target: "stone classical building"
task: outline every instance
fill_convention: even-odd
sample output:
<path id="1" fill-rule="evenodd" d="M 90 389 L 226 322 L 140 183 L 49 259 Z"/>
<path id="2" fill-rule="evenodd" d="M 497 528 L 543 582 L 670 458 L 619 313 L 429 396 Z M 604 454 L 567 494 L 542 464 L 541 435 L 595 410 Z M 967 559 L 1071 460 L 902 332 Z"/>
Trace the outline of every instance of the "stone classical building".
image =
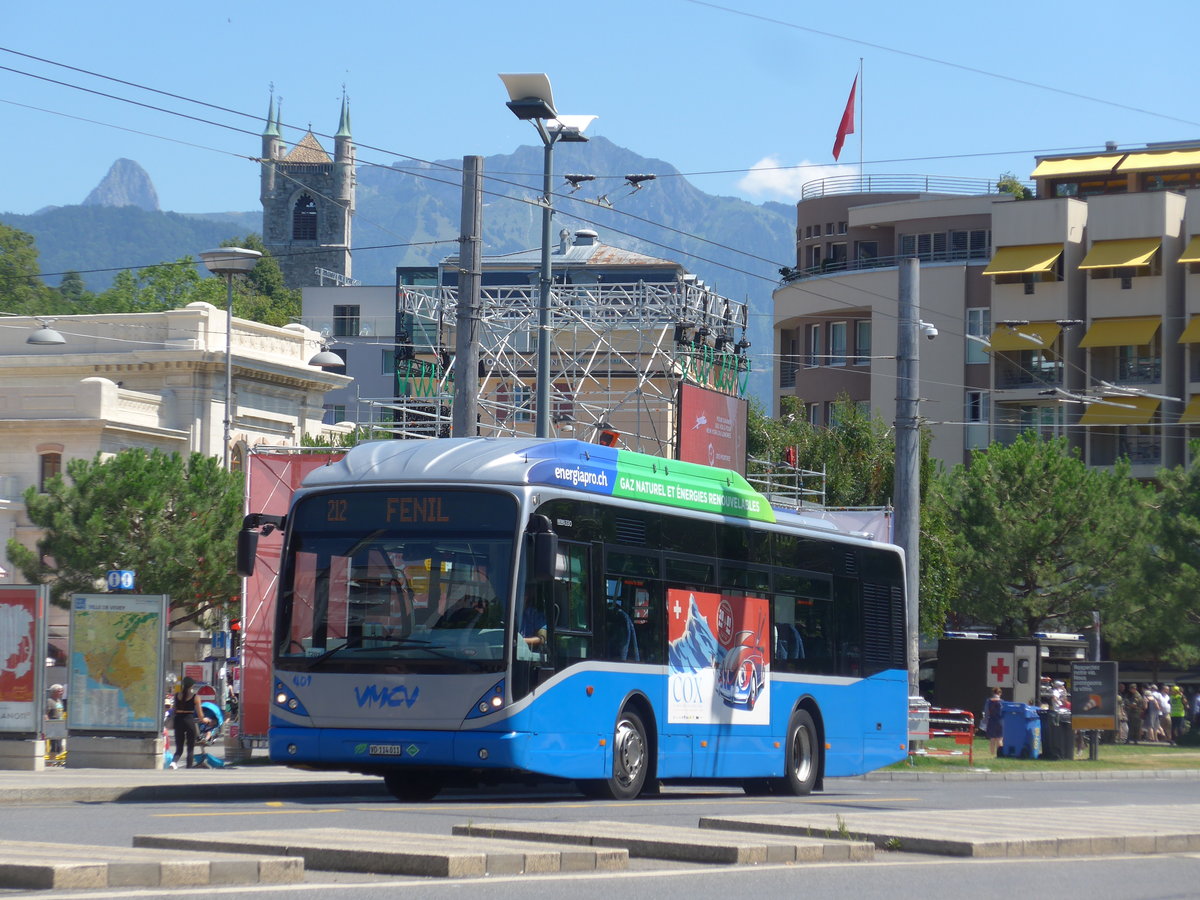
<path id="1" fill-rule="evenodd" d="M 59 317 L 48 324 L 65 339 L 62 344 L 34 345 L 25 342 L 42 321 L 24 316 L 0 319 L 0 560 L 4 583 L 24 582 L 9 564 L 4 547 L 9 538 L 33 547 L 40 533 L 25 516 L 24 492 L 63 470 L 70 459 L 113 455 L 129 447 L 222 457 L 225 409 L 226 312 L 200 302 L 167 312 Z M 321 425 L 325 392 L 345 385 L 350 379 L 307 364 L 320 347 L 319 336 L 298 324 L 280 328 L 234 318 L 232 340 L 232 466 L 238 467 L 251 446 L 296 446 L 304 435 L 330 434 L 335 430 Z"/>

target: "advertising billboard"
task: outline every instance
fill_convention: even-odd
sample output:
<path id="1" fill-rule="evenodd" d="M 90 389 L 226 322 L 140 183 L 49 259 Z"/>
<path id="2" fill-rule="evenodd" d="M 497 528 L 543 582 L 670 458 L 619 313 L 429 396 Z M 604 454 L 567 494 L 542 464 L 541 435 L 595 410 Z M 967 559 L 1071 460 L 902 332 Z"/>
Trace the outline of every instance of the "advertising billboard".
<path id="1" fill-rule="evenodd" d="M 685 382 L 680 384 L 678 395 L 678 439 L 677 456 L 679 460 L 730 469 L 744 475 L 746 470 L 746 440 L 747 400 L 706 389 Z"/>
<path id="2" fill-rule="evenodd" d="M 673 723 L 718 724 L 768 724 L 770 720 L 768 680 L 770 665 L 769 601 L 764 598 L 727 596 L 713 593 L 671 588 L 667 593 L 669 654 L 668 667 L 668 722 Z"/>
<path id="3" fill-rule="evenodd" d="M 0 589 L 0 732 L 30 734 L 41 732 L 44 712 L 44 679 L 46 651 L 46 617 L 47 587 L 32 585 L 2 585 Z"/>

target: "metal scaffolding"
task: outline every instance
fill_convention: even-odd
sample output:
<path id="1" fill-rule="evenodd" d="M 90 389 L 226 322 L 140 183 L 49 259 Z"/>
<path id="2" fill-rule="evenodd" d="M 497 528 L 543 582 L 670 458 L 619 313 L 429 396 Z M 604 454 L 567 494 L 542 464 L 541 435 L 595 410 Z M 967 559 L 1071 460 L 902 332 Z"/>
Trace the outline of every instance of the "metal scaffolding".
<path id="1" fill-rule="evenodd" d="M 662 456 L 674 456 L 677 383 L 684 380 L 728 394 L 744 395 L 751 368 L 746 351 L 747 306 L 716 294 L 690 275 L 673 282 L 554 284 L 551 294 L 551 434 L 590 441 L 601 430 L 616 432 L 621 447 Z M 398 289 L 396 373 L 395 395 L 390 397 L 359 398 L 358 423 L 405 438 L 448 436 L 454 389 L 450 349 L 453 345 L 458 291 L 449 287 L 402 286 Z M 486 436 L 533 434 L 538 300 L 537 285 L 483 287 L 479 310 L 479 351 L 478 432 Z"/>

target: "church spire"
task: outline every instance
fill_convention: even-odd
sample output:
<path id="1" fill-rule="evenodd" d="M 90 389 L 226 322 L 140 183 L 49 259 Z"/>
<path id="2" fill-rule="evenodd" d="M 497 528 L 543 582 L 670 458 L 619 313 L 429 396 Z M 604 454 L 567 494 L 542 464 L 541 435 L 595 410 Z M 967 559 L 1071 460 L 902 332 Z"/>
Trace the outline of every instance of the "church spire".
<path id="1" fill-rule="evenodd" d="M 351 131 L 349 105 L 344 85 L 339 125 L 335 138 L 351 138 Z"/>
<path id="2" fill-rule="evenodd" d="M 277 116 L 274 92 L 272 85 L 269 107 L 266 124 L 266 128 L 262 135 L 265 137 L 280 137 L 279 124 Z"/>

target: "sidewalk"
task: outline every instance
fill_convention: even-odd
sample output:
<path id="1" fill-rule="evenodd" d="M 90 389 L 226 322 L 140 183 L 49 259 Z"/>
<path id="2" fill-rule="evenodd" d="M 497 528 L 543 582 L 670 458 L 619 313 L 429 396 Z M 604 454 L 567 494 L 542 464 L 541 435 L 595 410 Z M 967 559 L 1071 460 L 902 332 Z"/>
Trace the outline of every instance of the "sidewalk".
<path id="1" fill-rule="evenodd" d="M 284 800 L 299 797 L 346 797 L 387 795 L 380 777 L 334 772 L 318 772 L 254 763 L 246 766 L 205 769 L 114 769 L 51 767 L 39 772 L 0 770 L 0 805 L 57 802 L 132 802 L 229 799 Z"/>

